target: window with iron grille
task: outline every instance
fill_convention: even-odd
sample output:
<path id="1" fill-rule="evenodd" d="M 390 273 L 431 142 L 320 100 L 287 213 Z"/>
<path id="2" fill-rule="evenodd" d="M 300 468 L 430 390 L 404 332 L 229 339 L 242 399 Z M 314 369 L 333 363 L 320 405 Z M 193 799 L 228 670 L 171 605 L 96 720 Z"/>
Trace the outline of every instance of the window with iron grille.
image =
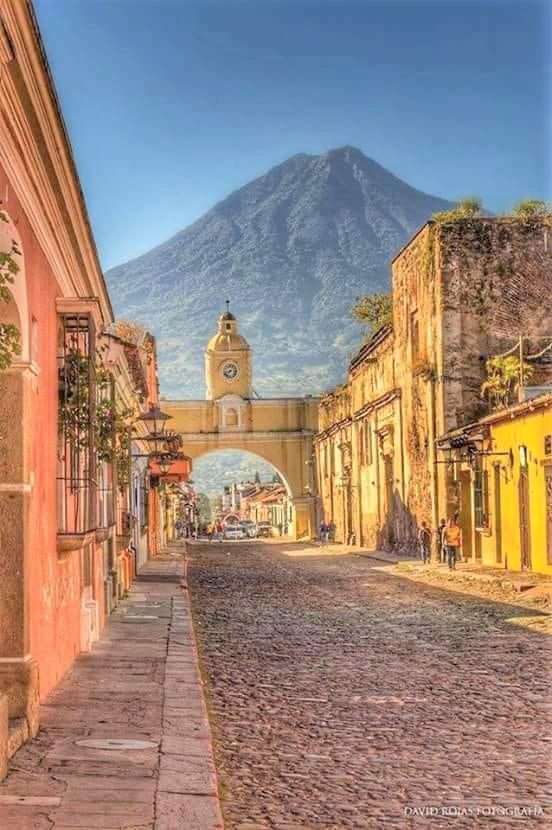
<path id="1" fill-rule="evenodd" d="M 96 527 L 96 485 L 93 425 L 96 407 L 94 365 L 95 341 L 93 324 L 89 314 L 68 313 L 61 315 L 58 360 L 59 394 L 58 419 L 58 470 L 57 481 L 58 533 L 71 534 L 83 534 Z"/>
<path id="2" fill-rule="evenodd" d="M 489 527 L 489 498 L 488 471 L 482 469 L 478 462 L 474 472 L 474 510 L 475 524 L 476 528 L 485 529 Z"/>

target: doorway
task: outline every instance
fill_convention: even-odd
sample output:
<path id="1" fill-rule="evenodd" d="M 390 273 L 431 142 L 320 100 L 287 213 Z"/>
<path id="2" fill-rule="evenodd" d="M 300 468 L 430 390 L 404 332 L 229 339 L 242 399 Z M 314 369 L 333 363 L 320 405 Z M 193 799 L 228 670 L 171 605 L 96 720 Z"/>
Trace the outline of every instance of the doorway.
<path id="1" fill-rule="evenodd" d="M 527 468 L 520 468 L 520 475 L 518 487 L 519 507 L 520 533 L 521 566 L 523 570 L 531 570 L 531 540 L 530 523 L 529 500 L 529 481 Z"/>
<path id="2" fill-rule="evenodd" d="M 385 495 L 385 508 L 384 513 L 385 517 L 386 539 L 389 545 L 393 546 L 395 542 L 394 503 L 394 499 L 393 494 L 394 490 L 393 467 L 393 457 L 387 454 L 382 458 L 384 459 Z"/>
<path id="3" fill-rule="evenodd" d="M 472 495 L 471 474 L 469 470 L 460 471 L 460 525 L 462 529 L 462 554 L 465 559 L 471 559 L 473 555 L 473 548 L 472 544 L 473 532 L 473 528 L 471 502 Z"/>
<path id="4" fill-rule="evenodd" d="M 552 565 L 552 465 L 547 465 L 545 468 L 545 481 L 546 503 L 546 522 L 547 556 L 547 563 Z"/>
<path id="5" fill-rule="evenodd" d="M 494 521 L 495 543 L 495 560 L 497 564 L 502 564 L 502 526 L 501 503 L 501 481 L 500 464 L 494 465 Z"/>

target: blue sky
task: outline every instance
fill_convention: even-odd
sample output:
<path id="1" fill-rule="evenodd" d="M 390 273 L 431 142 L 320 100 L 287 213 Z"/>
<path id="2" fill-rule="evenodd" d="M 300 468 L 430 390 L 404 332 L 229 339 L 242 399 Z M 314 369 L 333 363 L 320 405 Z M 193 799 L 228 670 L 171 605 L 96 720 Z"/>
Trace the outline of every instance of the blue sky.
<path id="1" fill-rule="evenodd" d="M 36 10 L 70 134 L 103 266 L 107 269 L 147 250 L 197 218 L 227 194 L 297 152 L 317 153 L 347 144 L 354 145 L 414 186 L 447 199 L 479 194 L 489 209 L 501 212 L 523 197 L 549 198 L 550 5 L 535 0 L 212 0 L 35 0 Z"/>

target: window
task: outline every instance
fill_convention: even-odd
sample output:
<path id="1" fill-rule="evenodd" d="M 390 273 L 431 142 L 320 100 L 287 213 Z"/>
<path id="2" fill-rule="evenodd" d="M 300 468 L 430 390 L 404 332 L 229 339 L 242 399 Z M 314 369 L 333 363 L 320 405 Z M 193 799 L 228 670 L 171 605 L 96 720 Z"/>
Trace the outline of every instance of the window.
<path id="1" fill-rule="evenodd" d="M 96 527 L 96 501 L 94 441 L 95 392 L 96 388 L 93 357 L 95 352 L 94 329 L 92 321 L 88 314 L 69 313 L 61 315 L 60 322 L 58 364 L 59 392 L 59 435 L 57 484 L 58 506 L 58 533 L 69 534 L 82 534 Z"/>
<path id="2" fill-rule="evenodd" d="M 417 309 L 411 313 L 410 317 L 412 358 L 413 362 L 419 357 L 420 351 L 419 321 Z"/>
<path id="3" fill-rule="evenodd" d="M 362 467 L 365 463 L 365 436 L 364 438 L 365 430 L 364 424 L 365 423 L 361 422 L 358 427 L 358 449 L 360 465 Z"/>
<path id="4" fill-rule="evenodd" d="M 476 528 L 485 529 L 489 527 L 489 498 L 488 475 L 488 471 L 482 469 L 479 461 L 474 472 L 474 506 L 475 522 Z"/>
<path id="5" fill-rule="evenodd" d="M 238 414 L 236 409 L 231 408 L 226 411 L 225 425 L 228 427 L 238 426 Z"/>
<path id="6" fill-rule="evenodd" d="M 367 422 L 364 429 L 364 456 L 366 465 L 370 465 L 372 462 L 372 448 L 371 427 L 369 423 Z"/>

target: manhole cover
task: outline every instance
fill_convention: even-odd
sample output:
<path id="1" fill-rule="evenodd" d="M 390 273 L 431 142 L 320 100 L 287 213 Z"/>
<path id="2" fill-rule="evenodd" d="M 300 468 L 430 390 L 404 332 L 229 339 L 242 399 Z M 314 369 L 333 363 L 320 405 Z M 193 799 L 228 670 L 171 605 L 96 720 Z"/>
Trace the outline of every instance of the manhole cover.
<path id="1" fill-rule="evenodd" d="M 158 743 L 154 741 L 126 739 L 86 739 L 75 741 L 75 745 L 93 749 L 116 750 L 138 750 L 154 748 L 158 746 Z"/>

